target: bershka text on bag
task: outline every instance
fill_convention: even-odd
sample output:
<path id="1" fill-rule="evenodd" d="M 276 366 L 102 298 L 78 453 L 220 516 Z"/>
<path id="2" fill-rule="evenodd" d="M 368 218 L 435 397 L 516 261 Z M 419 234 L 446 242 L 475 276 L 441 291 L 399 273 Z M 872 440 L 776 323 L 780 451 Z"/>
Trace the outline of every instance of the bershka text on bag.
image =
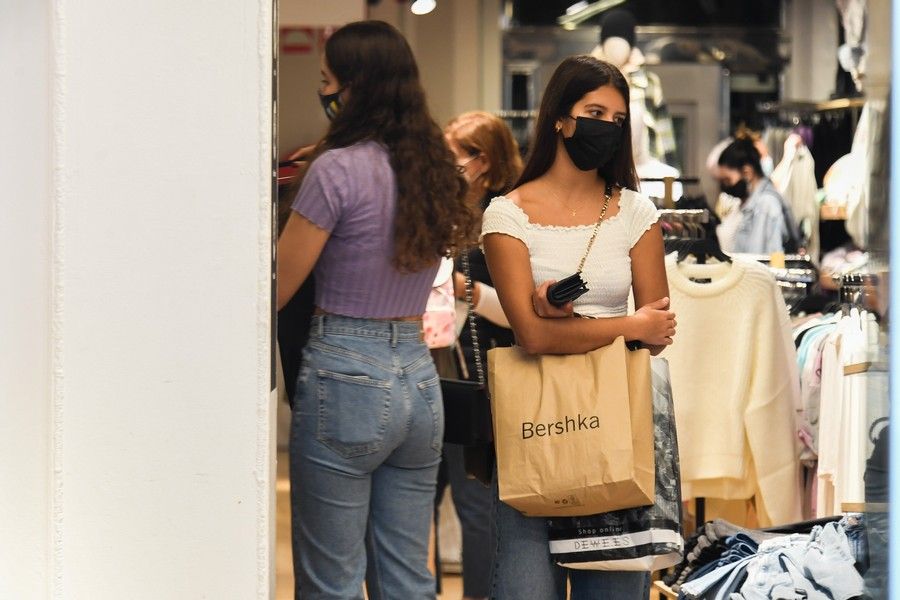
<path id="1" fill-rule="evenodd" d="M 582 416 L 579 412 L 576 417 L 565 416 L 563 420 L 547 423 L 537 423 L 526 421 L 522 423 L 522 440 L 534 437 L 549 437 L 555 435 L 564 435 L 570 433 L 591 429 L 600 429 L 600 424 L 599 417 L 595 415 L 589 416 Z"/>

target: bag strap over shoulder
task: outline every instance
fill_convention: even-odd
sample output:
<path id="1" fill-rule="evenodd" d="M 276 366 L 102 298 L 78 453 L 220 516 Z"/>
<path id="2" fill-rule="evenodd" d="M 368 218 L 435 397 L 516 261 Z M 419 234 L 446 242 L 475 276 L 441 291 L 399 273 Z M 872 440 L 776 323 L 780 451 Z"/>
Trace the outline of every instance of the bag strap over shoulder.
<path id="1" fill-rule="evenodd" d="M 584 255 L 581 260 L 576 273 L 581 274 L 588 256 L 599 232 L 600 227 L 608 209 L 612 193 L 612 185 L 607 182 L 605 190 L 605 200 L 599 218 L 594 227 L 593 232 Z"/>
<path id="2" fill-rule="evenodd" d="M 474 293 L 469 262 L 469 256 L 468 252 L 462 252 L 461 259 L 465 281 L 465 294 L 468 311 L 467 319 L 471 335 L 478 382 L 481 386 L 485 386 L 485 379 L 482 355 L 478 336 L 473 298 Z"/>

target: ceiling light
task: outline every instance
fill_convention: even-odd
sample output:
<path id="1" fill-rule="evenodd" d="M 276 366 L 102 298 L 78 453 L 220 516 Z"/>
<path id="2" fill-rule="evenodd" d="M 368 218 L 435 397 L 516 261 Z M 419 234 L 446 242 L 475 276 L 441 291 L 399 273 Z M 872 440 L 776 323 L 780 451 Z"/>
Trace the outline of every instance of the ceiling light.
<path id="1" fill-rule="evenodd" d="M 411 12 L 416 15 L 422 15 L 427 14 L 433 11 L 436 7 L 436 0 L 415 0 L 412 4 L 410 8 Z"/>

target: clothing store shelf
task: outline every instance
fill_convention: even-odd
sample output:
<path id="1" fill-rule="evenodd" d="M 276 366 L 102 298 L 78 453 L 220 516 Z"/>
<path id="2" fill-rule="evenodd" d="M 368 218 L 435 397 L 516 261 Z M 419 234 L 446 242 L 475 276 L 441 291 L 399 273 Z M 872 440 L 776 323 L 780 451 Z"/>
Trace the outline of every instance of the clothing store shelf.
<path id="1" fill-rule="evenodd" d="M 499 110 L 494 113 L 497 117 L 505 119 L 517 119 L 515 118 L 534 119 L 538 117 L 538 110 Z"/>
<path id="2" fill-rule="evenodd" d="M 816 113 L 847 110 L 861 108 L 866 104 L 866 98 L 839 98 L 823 102 L 803 101 L 764 102 L 757 104 L 758 112 L 765 113 L 793 112 L 800 113 Z"/>
<path id="3" fill-rule="evenodd" d="M 857 503 L 845 502 L 841 504 L 842 513 L 888 513 L 889 509 L 889 503 Z"/>

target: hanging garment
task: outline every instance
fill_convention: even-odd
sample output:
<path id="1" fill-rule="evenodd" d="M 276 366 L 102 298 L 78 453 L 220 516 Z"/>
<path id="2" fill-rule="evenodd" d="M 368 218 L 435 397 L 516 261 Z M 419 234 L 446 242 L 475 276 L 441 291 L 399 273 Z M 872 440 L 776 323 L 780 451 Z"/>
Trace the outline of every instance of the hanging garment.
<path id="1" fill-rule="evenodd" d="M 841 318 L 823 345 L 821 367 L 821 380 L 818 436 L 818 486 L 816 506 L 817 516 L 823 517 L 842 513 L 842 503 L 851 502 L 865 502 L 864 478 L 865 460 L 871 448 L 866 436 L 868 427 L 867 400 L 869 375 L 863 368 L 869 357 L 869 319 L 866 312 L 853 308 L 848 315 Z"/>
<path id="2" fill-rule="evenodd" d="M 849 73 L 854 81 L 856 92 L 861 92 L 863 88 L 863 82 L 866 70 L 867 57 L 866 28 L 866 0 L 835 0 L 841 16 L 841 23 L 844 35 L 844 43 L 838 48 L 838 58 L 841 68 Z"/>
<path id="3" fill-rule="evenodd" d="M 789 138 L 785 143 L 783 158 L 776 167 L 771 177 L 772 182 L 792 210 L 794 218 L 804 235 L 808 240 L 807 251 L 816 263 L 819 259 L 819 204 L 816 198 L 817 186 L 815 178 L 815 164 L 809 149 L 804 145 L 796 145 L 793 138 Z"/>
<path id="4" fill-rule="evenodd" d="M 856 244 L 863 248 L 869 248 L 872 238 L 869 232 L 879 225 L 870 221 L 870 206 L 888 206 L 886 190 L 883 182 L 888 180 L 886 164 L 882 148 L 885 136 L 886 109 L 884 100 L 873 100 L 867 102 L 860 115 L 857 129 L 854 135 L 851 152 L 848 156 L 854 170 L 843 174 L 850 181 L 847 199 L 847 231 Z"/>
<path id="5" fill-rule="evenodd" d="M 672 307 L 678 313 L 679 333 L 665 354 L 670 363 L 681 454 L 684 499 L 704 497 L 734 500 L 755 498 L 760 524 L 795 522 L 800 519 L 799 445 L 796 418 L 799 407 L 799 384 L 796 357 L 787 310 L 776 282 L 764 265 L 736 257 L 732 263 L 694 264 L 678 263 L 673 255 L 666 260 Z M 708 385 L 712 377 L 717 385 Z"/>

